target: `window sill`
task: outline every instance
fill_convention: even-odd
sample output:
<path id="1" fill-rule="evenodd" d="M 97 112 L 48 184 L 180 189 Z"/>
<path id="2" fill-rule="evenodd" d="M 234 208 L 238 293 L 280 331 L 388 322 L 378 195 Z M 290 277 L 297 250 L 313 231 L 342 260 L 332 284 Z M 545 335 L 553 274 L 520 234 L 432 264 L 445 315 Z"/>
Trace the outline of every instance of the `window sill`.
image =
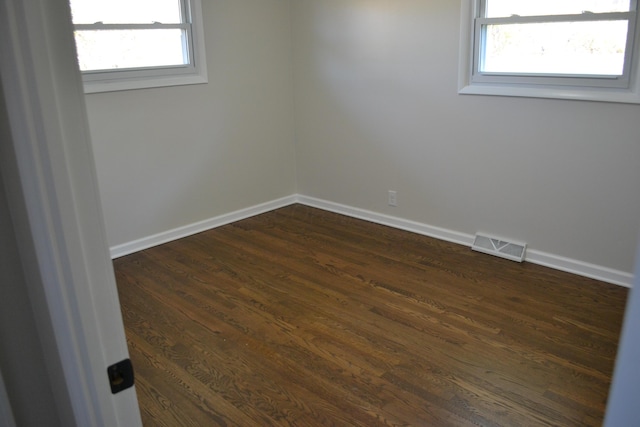
<path id="1" fill-rule="evenodd" d="M 542 98 L 589 101 L 640 104 L 640 94 L 637 90 L 621 89 L 616 90 L 612 89 L 579 88 L 575 87 L 553 87 L 547 86 L 543 87 L 521 86 L 499 84 L 469 84 L 462 82 L 457 93 L 464 95 L 481 95 L 498 96 L 519 97 Z"/>
<path id="2" fill-rule="evenodd" d="M 133 90 L 142 89 L 164 87 L 200 84 L 204 84 L 208 83 L 207 75 L 195 74 L 188 75 L 147 77 L 126 79 L 89 81 L 84 81 L 84 90 L 85 94 Z"/>

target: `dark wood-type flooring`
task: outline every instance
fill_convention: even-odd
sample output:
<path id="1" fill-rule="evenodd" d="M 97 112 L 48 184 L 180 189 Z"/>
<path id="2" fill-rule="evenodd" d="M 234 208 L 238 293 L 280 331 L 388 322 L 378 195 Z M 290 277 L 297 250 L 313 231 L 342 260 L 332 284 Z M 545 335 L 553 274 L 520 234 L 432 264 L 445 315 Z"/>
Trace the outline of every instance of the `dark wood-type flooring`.
<path id="1" fill-rule="evenodd" d="M 602 423 L 627 293 L 627 289 L 526 263 L 521 264 L 477 253 L 465 247 L 299 205 L 294 205 L 115 260 L 115 268 L 131 358 L 135 368 L 137 393 L 145 426 L 488 426 L 596 426 Z"/>

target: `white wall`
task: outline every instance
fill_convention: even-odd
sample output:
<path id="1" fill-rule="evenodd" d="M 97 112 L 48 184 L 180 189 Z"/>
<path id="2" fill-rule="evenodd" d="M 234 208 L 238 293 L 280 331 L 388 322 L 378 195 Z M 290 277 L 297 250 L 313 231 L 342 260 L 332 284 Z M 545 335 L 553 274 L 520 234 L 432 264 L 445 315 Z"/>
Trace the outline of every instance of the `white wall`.
<path id="1" fill-rule="evenodd" d="M 209 78 L 209 84 L 87 95 L 87 102 L 101 195 L 110 247 L 292 194 L 295 190 L 291 66 L 291 27 L 288 0 L 204 0 L 203 5 Z"/>
<path id="2" fill-rule="evenodd" d="M 640 105 L 457 95 L 457 81 L 460 5 L 456 0 L 216 0 L 203 2 L 210 84 L 90 95 L 87 102 L 109 241 L 111 247 L 297 193 L 468 234 L 480 231 L 527 242 L 531 249 L 631 273 L 640 218 Z M 387 193 L 389 189 L 398 190 L 398 208 L 387 207 Z"/>
<path id="3" fill-rule="evenodd" d="M 530 243 L 530 248 L 627 272 L 632 272 L 640 214 L 640 105 L 457 95 L 457 77 L 460 12 L 459 0 L 299 0 L 292 2 L 298 193 L 469 234 L 482 231 Z M 387 193 L 389 189 L 398 190 L 398 208 L 387 207 Z"/>

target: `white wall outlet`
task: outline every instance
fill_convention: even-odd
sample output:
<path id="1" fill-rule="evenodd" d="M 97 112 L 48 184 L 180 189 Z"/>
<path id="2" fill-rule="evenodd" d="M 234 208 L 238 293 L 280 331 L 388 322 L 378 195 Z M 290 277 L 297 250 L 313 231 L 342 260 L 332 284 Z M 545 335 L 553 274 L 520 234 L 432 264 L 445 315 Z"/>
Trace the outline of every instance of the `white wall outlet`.
<path id="1" fill-rule="evenodd" d="M 388 202 L 389 206 L 398 206 L 397 201 L 397 192 L 393 190 L 389 190 L 388 193 Z"/>

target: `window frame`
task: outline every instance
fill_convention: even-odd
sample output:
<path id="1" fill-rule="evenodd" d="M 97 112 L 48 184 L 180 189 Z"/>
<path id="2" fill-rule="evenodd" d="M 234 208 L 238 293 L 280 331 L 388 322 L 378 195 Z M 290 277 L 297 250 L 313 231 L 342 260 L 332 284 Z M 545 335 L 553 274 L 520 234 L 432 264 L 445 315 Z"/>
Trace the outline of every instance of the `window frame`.
<path id="1" fill-rule="evenodd" d="M 74 31 L 116 30 L 139 29 L 180 29 L 185 31 L 186 38 L 183 42 L 183 54 L 188 55 L 189 63 L 183 65 L 142 67 L 105 70 L 95 70 L 81 71 L 85 93 L 93 93 L 151 88 L 208 83 L 206 56 L 204 45 L 204 35 L 201 0 L 179 0 L 181 5 L 182 23 L 164 24 L 160 23 L 142 24 L 106 24 L 99 22 L 92 24 L 74 24 Z"/>
<path id="2" fill-rule="evenodd" d="M 631 12 L 616 12 L 603 14 L 563 15 L 546 16 L 544 20 L 539 17 L 518 16 L 502 18 L 483 18 L 482 13 L 485 0 L 462 0 L 461 11 L 461 28 L 458 89 L 459 94 L 489 95 L 544 98 L 573 99 L 596 101 L 631 103 L 640 103 L 640 73 L 639 66 L 640 52 L 636 52 L 640 43 L 640 31 L 638 31 L 638 0 L 632 0 Z M 541 74 L 529 73 L 482 73 L 478 72 L 481 53 L 481 33 L 483 24 L 492 23 L 568 22 L 568 17 L 579 18 L 571 21 L 586 21 L 603 20 L 614 16 L 618 18 L 627 16 L 629 23 L 624 71 L 622 77 L 584 75 Z"/>

